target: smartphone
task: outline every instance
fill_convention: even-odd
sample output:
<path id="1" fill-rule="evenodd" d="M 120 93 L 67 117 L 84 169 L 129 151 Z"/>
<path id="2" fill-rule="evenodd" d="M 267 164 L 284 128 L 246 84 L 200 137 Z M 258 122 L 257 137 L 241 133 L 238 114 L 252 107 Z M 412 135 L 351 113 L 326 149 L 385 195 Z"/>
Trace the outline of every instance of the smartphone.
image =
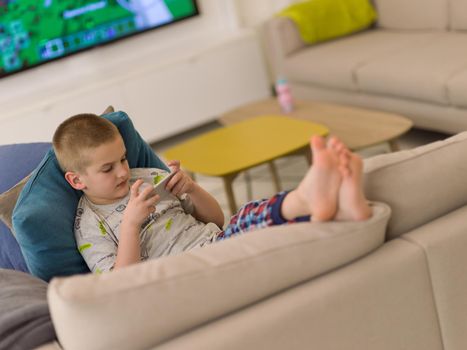
<path id="1" fill-rule="evenodd" d="M 154 192 L 159 195 L 161 196 L 165 193 L 169 193 L 168 192 L 165 188 L 165 187 L 168 182 L 176 173 L 177 172 L 171 172 L 167 175 L 160 181 L 155 185 L 154 186 Z"/>

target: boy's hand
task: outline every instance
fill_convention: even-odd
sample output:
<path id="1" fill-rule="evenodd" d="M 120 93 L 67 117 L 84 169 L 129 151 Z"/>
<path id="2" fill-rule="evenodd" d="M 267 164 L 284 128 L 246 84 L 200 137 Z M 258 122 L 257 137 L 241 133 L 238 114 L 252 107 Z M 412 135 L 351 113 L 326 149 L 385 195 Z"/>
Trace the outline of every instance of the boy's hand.
<path id="1" fill-rule="evenodd" d="M 124 213 L 124 220 L 130 223 L 139 227 L 146 219 L 156 208 L 156 203 L 160 200 L 160 196 L 154 193 L 152 186 L 146 187 L 140 191 L 140 188 L 143 183 L 143 179 L 139 179 L 130 187 L 130 198 L 126 209 Z"/>
<path id="2" fill-rule="evenodd" d="M 180 161 L 176 160 L 168 161 L 168 165 L 172 172 L 177 173 L 170 180 L 167 184 L 166 189 L 174 195 L 179 196 L 183 194 L 192 192 L 196 185 L 195 183 L 184 171 L 180 169 Z"/>

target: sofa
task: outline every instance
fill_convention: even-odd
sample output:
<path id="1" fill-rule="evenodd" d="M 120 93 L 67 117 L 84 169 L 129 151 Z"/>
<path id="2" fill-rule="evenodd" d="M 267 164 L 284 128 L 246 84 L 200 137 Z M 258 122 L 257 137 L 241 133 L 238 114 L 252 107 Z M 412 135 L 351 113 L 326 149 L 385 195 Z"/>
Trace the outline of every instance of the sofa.
<path id="1" fill-rule="evenodd" d="M 267 59 L 270 64 L 273 76 L 287 79 L 296 98 L 351 105 L 401 114 L 413 120 L 415 127 L 451 134 L 467 130 L 467 3 L 463 0 L 372 0 L 378 19 L 374 25 L 364 30 L 330 40 L 308 45 L 302 39 L 295 22 L 287 17 L 276 16 L 265 23 L 263 30 Z"/>
<path id="2" fill-rule="evenodd" d="M 467 131 L 445 140 L 411 150 L 377 156 L 365 160 L 364 189 L 373 206 L 373 218 L 362 222 L 302 223 L 263 229 L 185 253 L 145 262 L 106 274 L 81 273 L 65 276 L 55 272 L 49 284 L 39 278 L 42 272 L 31 259 L 32 251 L 25 255 L 29 273 L 12 269 L 0 268 L 0 349 L 86 349 L 300 349 L 307 348 L 330 349 L 467 349 L 467 276 L 465 272 L 465 249 L 467 245 L 467 189 L 464 178 L 467 174 Z M 138 136 L 128 129 L 128 117 L 121 111 L 109 115 L 132 140 Z M 35 185 L 41 181 L 36 175 L 45 172 L 43 161 L 31 176 Z M 36 255 L 47 255 L 46 245 L 42 245 Z M 0 204 L 5 205 L 5 197 L 11 190 L 0 195 Z M 140 153 L 137 146 L 129 149 L 129 155 Z M 20 239 L 21 253 L 29 249 Z M 29 193 L 33 188 L 23 184 Z"/>
<path id="3" fill-rule="evenodd" d="M 102 275 L 85 274 L 53 278 L 48 287 L 47 295 L 52 319 L 59 342 L 50 342 L 40 349 L 115 349 L 346 349 L 396 350 L 401 349 L 467 349 L 467 276 L 465 272 L 467 240 L 467 201 L 467 132 L 415 149 L 377 156 L 365 160 L 364 190 L 373 204 L 374 216 L 365 222 L 302 223 L 259 230 L 200 249 L 146 262 Z"/>

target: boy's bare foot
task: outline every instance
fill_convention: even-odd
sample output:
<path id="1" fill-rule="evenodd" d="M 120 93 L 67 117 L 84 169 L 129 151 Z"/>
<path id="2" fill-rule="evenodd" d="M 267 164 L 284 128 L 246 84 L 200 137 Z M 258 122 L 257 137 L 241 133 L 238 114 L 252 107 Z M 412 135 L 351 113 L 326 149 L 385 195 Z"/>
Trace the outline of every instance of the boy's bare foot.
<path id="1" fill-rule="evenodd" d="M 345 221 L 356 221 L 365 220 L 372 216 L 372 211 L 364 195 L 362 185 L 363 161 L 359 156 L 345 149 L 341 154 L 341 162 L 347 165 L 340 168 L 342 176 L 342 180 L 338 198 L 339 198 L 338 211 L 336 215 L 336 220 Z"/>
<path id="2" fill-rule="evenodd" d="M 311 215 L 312 221 L 327 221 L 333 219 L 337 211 L 337 202 L 342 175 L 339 169 L 340 164 L 339 149 L 342 143 L 334 137 L 329 139 L 327 145 L 322 137 L 315 136 L 311 138 L 312 159 L 313 157 L 312 165 L 299 185 L 296 190 L 289 193 L 284 200 L 282 207 L 282 214 L 285 219 L 292 219 L 299 216 L 307 215 Z"/>

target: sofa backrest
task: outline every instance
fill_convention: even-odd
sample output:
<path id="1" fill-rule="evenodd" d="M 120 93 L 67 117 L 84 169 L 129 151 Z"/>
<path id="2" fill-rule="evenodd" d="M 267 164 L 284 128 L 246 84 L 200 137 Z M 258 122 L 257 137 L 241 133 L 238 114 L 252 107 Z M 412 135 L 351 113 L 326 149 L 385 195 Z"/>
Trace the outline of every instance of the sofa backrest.
<path id="1" fill-rule="evenodd" d="M 364 189 L 368 199 L 388 203 L 392 210 L 392 215 L 388 225 L 387 238 L 392 239 L 461 207 L 467 204 L 467 141 L 467 132 L 463 132 L 450 138 L 413 149 L 389 154 L 381 155 L 365 160 L 365 174 Z"/>
<path id="2" fill-rule="evenodd" d="M 447 0 L 373 0 L 378 14 L 378 26 L 387 29 L 399 29 L 404 30 L 408 29 L 421 30 L 447 30 L 449 26 L 448 13 L 449 5 Z M 464 0 L 457 0 L 459 3 Z"/>
<path id="3" fill-rule="evenodd" d="M 283 59 L 290 54 L 306 47 L 306 45 L 301 38 L 297 27 L 291 19 L 284 17 L 280 17 L 278 16 L 266 22 L 262 28 L 262 36 L 264 41 L 269 63 L 276 76 L 282 76 Z"/>

